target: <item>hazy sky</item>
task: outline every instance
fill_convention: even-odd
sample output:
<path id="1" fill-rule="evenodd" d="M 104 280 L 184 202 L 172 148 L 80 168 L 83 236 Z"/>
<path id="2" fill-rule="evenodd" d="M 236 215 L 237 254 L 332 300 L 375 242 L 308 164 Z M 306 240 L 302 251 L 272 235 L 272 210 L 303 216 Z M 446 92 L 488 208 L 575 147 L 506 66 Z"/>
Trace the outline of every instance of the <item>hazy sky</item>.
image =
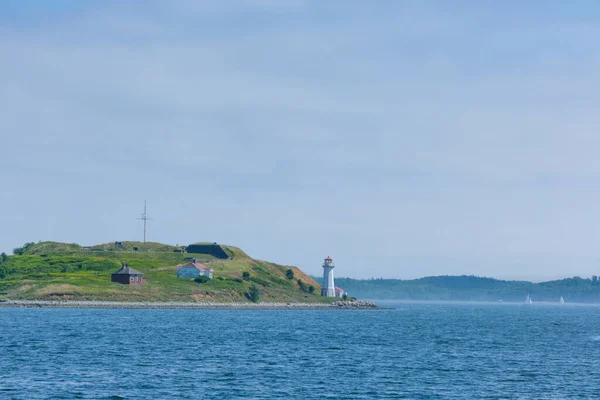
<path id="1" fill-rule="evenodd" d="M 8 252 L 27 241 L 52 240 L 85 244 L 142 239 L 140 215 L 147 198 L 151 217 L 147 240 L 178 244 L 209 240 L 238 246 L 254 257 L 296 266 L 318 275 L 323 257 L 333 256 L 338 276 L 404 278 L 442 274 L 471 274 L 509 278 L 542 279 L 600 273 L 600 6 L 597 1 L 278 1 L 37 1 L 5 0 L 0 2 L 0 251 Z"/>

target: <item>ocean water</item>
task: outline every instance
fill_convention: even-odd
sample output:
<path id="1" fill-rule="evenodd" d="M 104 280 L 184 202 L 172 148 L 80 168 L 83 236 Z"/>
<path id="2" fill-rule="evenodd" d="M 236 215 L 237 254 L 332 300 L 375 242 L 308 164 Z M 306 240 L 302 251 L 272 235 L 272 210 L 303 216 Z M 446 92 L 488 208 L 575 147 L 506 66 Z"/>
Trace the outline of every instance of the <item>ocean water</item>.
<path id="1" fill-rule="evenodd" d="M 344 399 L 585 399 L 600 398 L 600 307 L 555 305 L 383 303 L 396 309 L 381 311 L 283 311 L 267 310 L 233 311 L 189 310 L 0 309 L 0 399 L 296 399 L 319 398 Z"/>

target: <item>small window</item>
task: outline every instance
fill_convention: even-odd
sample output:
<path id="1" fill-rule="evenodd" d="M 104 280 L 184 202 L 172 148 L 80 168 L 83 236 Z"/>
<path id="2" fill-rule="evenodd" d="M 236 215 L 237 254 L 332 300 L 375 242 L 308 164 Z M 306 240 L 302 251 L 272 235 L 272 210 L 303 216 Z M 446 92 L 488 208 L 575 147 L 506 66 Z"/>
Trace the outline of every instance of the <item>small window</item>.
<path id="1" fill-rule="evenodd" d="M 135 280 L 135 279 L 132 275 L 131 280 L 133 283 Z"/>

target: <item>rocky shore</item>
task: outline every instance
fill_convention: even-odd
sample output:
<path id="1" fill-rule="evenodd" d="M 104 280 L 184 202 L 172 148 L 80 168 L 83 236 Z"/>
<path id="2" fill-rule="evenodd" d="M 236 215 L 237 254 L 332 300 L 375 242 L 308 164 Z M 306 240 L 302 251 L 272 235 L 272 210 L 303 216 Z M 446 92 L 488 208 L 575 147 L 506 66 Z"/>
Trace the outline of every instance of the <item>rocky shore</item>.
<path id="1" fill-rule="evenodd" d="M 107 309 L 208 309 L 215 310 L 219 309 L 226 310 L 270 310 L 376 310 L 381 309 L 377 304 L 369 301 L 339 301 L 328 304 L 316 303 L 222 303 L 200 302 L 189 303 L 185 302 L 121 302 L 99 301 L 54 301 L 32 300 L 0 300 L 0 307 L 13 308 L 84 308 Z"/>

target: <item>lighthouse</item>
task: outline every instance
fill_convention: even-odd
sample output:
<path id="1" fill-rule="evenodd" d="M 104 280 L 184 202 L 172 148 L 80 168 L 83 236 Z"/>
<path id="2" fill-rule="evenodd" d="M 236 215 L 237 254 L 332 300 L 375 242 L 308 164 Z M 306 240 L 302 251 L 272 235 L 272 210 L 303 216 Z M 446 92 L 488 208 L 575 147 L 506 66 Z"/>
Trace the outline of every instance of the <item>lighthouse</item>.
<path id="1" fill-rule="evenodd" d="M 322 290 L 321 295 L 325 297 L 336 297 L 336 292 L 334 282 L 334 277 L 333 272 L 334 266 L 333 261 L 330 257 L 326 257 L 323 264 L 324 274 L 323 272 Z"/>

